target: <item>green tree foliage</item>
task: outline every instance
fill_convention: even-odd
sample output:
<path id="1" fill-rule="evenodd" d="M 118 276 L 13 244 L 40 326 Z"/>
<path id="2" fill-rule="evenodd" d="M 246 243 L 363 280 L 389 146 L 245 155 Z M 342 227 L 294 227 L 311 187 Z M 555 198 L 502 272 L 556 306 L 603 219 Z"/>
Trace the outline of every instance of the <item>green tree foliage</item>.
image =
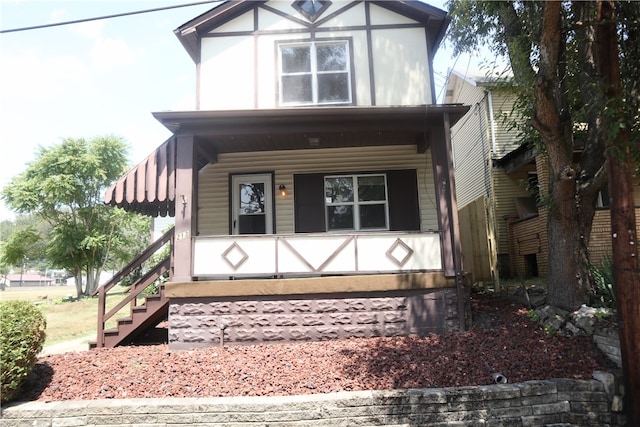
<path id="1" fill-rule="evenodd" d="M 517 111 L 528 120 L 521 122 L 522 142 L 536 141 L 549 166 L 549 186 L 544 190 L 549 210 L 547 229 L 549 241 L 548 303 L 567 309 L 574 309 L 587 302 L 589 293 L 593 291 L 588 246 L 599 191 L 606 185 L 605 150 L 607 138 L 611 138 L 617 129 L 603 128 L 603 116 L 614 107 L 603 95 L 604 89 L 597 71 L 597 42 L 595 38 L 597 1 L 546 2 L 542 1 L 478 1 L 450 0 L 447 5 L 452 17 L 450 37 L 457 53 L 473 50 L 481 46 L 489 46 L 496 53 L 509 59 L 514 89 L 518 95 Z M 638 39 L 638 17 L 640 13 L 640 2 L 616 2 L 625 100 L 623 106 L 625 113 L 624 123 L 617 122 L 616 127 L 624 126 L 631 131 L 631 141 L 638 145 L 639 110 L 640 50 Z M 574 157 L 576 150 L 582 153 L 577 163 Z"/>
<path id="2" fill-rule="evenodd" d="M 13 400 L 18 394 L 25 380 L 32 371 L 45 341 L 46 319 L 42 312 L 30 302 L 24 301 L 2 301 L 0 305 L 0 355 L 1 401 L 6 402 Z"/>
<path id="3" fill-rule="evenodd" d="M 8 274 L 11 270 L 15 272 L 21 269 L 24 265 L 27 270 L 35 270 L 44 274 L 50 267 L 45 258 L 45 243 L 48 235 L 50 234 L 51 226 L 34 215 L 20 215 L 13 220 L 7 220 L 0 222 L 0 263 L 2 274 Z"/>
<path id="4" fill-rule="evenodd" d="M 51 225 L 51 231 L 46 237 L 45 252 L 47 261 L 55 268 L 65 269 L 75 276 L 77 296 L 89 295 L 97 289 L 100 273 L 106 268 L 114 268 L 123 262 L 129 261 L 132 255 L 140 251 L 149 241 L 149 219 L 107 206 L 103 202 L 103 191 L 127 169 L 126 145 L 120 138 L 108 136 L 91 139 L 64 139 L 60 144 L 45 148 L 39 148 L 36 159 L 27 165 L 27 170 L 13 178 L 2 190 L 2 196 L 7 205 L 19 213 L 31 213 Z M 22 252 L 27 255 L 33 246 L 23 242 Z M 14 253 L 19 253 L 17 244 Z"/>
<path id="5" fill-rule="evenodd" d="M 0 261 L 5 264 L 16 266 L 21 265 L 26 258 L 37 256 L 44 255 L 43 241 L 41 236 L 34 228 L 30 227 L 15 232 L 2 242 L 2 250 L 0 254 Z"/>

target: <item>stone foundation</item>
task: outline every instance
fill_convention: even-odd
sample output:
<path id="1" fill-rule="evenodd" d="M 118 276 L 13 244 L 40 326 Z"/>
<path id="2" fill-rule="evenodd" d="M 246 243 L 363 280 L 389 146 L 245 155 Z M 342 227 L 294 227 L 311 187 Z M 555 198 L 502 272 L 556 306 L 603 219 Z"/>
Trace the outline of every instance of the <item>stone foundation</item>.
<path id="1" fill-rule="evenodd" d="M 459 329 L 457 295 L 455 287 L 442 289 L 335 294 L 279 295 L 248 297 L 223 297 L 171 298 L 169 310 L 169 348 L 173 350 L 205 347 L 230 343 L 244 343 L 329 340 L 359 337 L 394 336 L 441 334 Z"/>

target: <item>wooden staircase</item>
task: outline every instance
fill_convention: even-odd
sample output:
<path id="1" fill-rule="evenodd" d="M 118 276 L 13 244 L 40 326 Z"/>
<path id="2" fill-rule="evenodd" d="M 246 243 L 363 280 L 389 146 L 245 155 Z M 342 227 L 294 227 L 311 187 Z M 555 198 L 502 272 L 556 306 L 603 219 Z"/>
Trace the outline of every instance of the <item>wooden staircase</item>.
<path id="1" fill-rule="evenodd" d="M 167 319 L 169 300 L 165 297 L 163 284 L 158 285 L 158 293 L 141 297 L 141 293 L 155 282 L 163 280 L 167 272 L 171 280 L 172 273 L 174 229 L 172 228 L 118 273 L 107 283 L 96 290 L 99 299 L 98 306 L 98 324 L 96 341 L 88 343 L 90 348 L 113 347 L 144 341 L 149 332 L 161 322 Z M 125 297 L 107 312 L 106 303 L 108 292 L 125 278 L 139 268 L 167 243 L 170 245 L 170 254 L 135 281 L 127 290 Z M 129 317 L 116 319 L 116 327 L 108 329 L 105 328 L 107 322 L 120 312 L 127 304 L 130 306 Z M 138 303 L 142 298 L 144 302 L 142 304 Z"/>

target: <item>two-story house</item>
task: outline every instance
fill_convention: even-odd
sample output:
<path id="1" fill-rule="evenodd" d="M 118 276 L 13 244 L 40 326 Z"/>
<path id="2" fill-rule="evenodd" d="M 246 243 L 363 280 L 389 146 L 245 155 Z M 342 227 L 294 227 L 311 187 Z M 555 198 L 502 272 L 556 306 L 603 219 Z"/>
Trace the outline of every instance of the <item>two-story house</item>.
<path id="1" fill-rule="evenodd" d="M 176 228 L 157 242 L 171 242 L 172 255 L 131 289 L 141 289 L 167 269 L 170 277 L 157 300 L 132 309 L 132 317 L 113 330 L 104 332 L 104 321 L 125 304 L 100 315 L 97 347 L 126 343 L 158 317 L 144 312 L 157 303 L 154 313 L 168 312 L 169 344 L 171 349 L 202 347 L 225 342 L 262 342 L 439 333 L 465 328 L 468 291 L 462 269 L 449 130 L 469 109 L 463 105 L 435 105 L 433 58 L 450 20 L 446 12 L 419 1 L 352 1 L 290 0 L 282 1 L 226 1 L 174 30 L 196 68 L 197 99 L 194 111 L 164 111 L 153 115 L 174 134 L 106 191 L 105 203 L 152 216 L 174 216 Z M 122 275 L 100 290 L 105 293 Z"/>

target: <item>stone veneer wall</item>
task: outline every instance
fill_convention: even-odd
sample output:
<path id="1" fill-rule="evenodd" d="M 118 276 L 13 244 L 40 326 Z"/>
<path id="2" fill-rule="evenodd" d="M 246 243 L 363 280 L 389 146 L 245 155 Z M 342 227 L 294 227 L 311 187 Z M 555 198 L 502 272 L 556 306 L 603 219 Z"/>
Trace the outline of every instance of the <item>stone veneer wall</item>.
<path id="1" fill-rule="evenodd" d="M 64 426 L 204 426 L 308 426 L 312 427 L 347 426 L 430 426 L 453 427 L 486 426 L 521 427 L 550 425 L 567 427 L 572 426 L 625 426 L 625 416 L 611 411 L 607 381 L 557 379 L 552 380 L 470 387 L 369 391 L 341 392 L 327 394 L 269 397 L 170 398 L 47 402 L 37 401 L 10 405 L 2 408 L 1 427 L 39 426 L 43 427 Z"/>
<path id="2" fill-rule="evenodd" d="M 422 335 L 433 333 L 440 334 L 459 329 L 456 288 L 443 288 L 433 290 L 356 293 L 277 296 L 233 297 L 171 298 L 169 310 L 169 348 L 173 350 L 204 347 L 229 343 L 240 343 L 331 340 L 352 337 L 398 336 L 413 334 Z"/>

